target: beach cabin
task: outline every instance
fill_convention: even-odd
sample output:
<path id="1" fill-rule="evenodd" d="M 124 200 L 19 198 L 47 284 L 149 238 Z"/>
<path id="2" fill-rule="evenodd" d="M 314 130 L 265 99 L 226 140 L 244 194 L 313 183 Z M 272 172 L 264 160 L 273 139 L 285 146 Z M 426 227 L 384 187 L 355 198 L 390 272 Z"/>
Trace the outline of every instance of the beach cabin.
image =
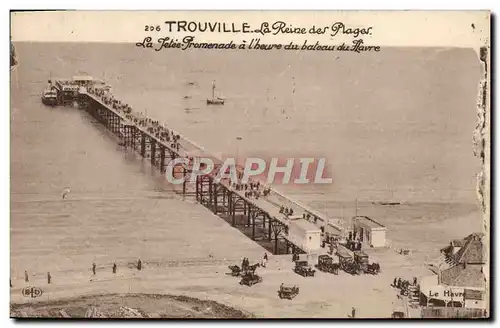
<path id="1" fill-rule="evenodd" d="M 292 242 L 298 246 L 303 250 L 308 253 L 312 253 L 319 250 L 321 245 L 321 229 L 314 224 L 302 218 L 298 218 L 300 219 L 291 220 L 289 226 L 288 233 L 288 237 Z"/>
<path id="2" fill-rule="evenodd" d="M 374 248 L 386 246 L 386 234 L 387 228 L 383 225 L 373 219 L 366 216 L 357 216 L 353 218 L 353 230 L 356 236 L 362 244 L 367 245 Z"/>

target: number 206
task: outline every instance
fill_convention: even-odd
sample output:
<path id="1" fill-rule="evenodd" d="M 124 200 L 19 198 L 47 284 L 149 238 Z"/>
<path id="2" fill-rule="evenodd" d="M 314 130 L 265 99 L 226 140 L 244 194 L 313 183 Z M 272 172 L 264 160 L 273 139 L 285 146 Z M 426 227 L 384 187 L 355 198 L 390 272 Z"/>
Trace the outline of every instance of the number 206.
<path id="1" fill-rule="evenodd" d="M 159 25 L 155 26 L 149 25 L 150 26 L 146 25 L 145 27 L 145 31 L 161 31 L 161 29 Z"/>

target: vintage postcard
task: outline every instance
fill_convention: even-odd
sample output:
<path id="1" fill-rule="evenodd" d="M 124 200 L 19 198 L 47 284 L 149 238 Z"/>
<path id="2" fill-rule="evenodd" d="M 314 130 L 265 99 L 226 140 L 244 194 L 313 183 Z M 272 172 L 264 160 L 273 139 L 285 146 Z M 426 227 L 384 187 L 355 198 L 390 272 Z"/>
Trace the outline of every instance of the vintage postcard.
<path id="1" fill-rule="evenodd" d="M 481 319 L 490 318 L 490 13 L 486 11 L 95 11 L 12 12 L 11 17 L 11 120 L 10 315 L 14 318 L 239 318 L 353 318 L 460 318 Z"/>

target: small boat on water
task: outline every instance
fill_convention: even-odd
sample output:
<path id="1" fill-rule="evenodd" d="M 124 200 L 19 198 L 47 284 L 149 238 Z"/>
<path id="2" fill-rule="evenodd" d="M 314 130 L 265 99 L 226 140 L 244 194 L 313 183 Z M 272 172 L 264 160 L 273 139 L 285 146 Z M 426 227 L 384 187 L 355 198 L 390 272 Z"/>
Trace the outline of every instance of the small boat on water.
<path id="1" fill-rule="evenodd" d="M 44 90 L 42 94 L 41 100 L 44 105 L 51 106 L 56 106 L 58 102 L 57 97 L 57 92 L 56 90 L 49 81 L 49 86 L 45 89 Z"/>
<path id="2" fill-rule="evenodd" d="M 216 85 L 215 87 L 215 82 L 214 80 L 212 87 L 212 99 L 207 99 L 207 105 L 224 105 L 225 100 L 219 97 L 215 97 L 215 93 Z"/>

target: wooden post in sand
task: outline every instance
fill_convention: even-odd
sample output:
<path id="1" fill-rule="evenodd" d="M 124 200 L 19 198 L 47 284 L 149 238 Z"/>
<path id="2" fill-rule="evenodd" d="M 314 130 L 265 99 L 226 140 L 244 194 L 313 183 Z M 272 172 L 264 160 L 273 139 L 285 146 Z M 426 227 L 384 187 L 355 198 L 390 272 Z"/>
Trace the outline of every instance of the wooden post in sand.
<path id="1" fill-rule="evenodd" d="M 233 195 L 231 195 L 231 200 L 232 216 L 232 226 L 234 227 L 236 226 L 235 215 L 235 210 L 236 206 L 235 201 L 233 197 Z"/>
<path id="2" fill-rule="evenodd" d="M 272 228 L 274 233 L 275 243 L 274 251 L 275 255 L 277 255 L 279 254 L 278 243 L 278 238 L 283 228 L 281 224 L 277 221 L 273 221 Z"/>
<path id="3" fill-rule="evenodd" d="M 186 194 L 186 177 L 187 171 L 185 166 L 183 166 L 183 196 L 187 195 Z"/>
<path id="4" fill-rule="evenodd" d="M 144 133 L 143 132 L 139 132 L 141 133 L 141 148 L 140 153 L 142 157 L 145 157 L 146 143 L 146 137 Z"/>
<path id="5" fill-rule="evenodd" d="M 160 147 L 160 172 L 162 172 L 163 174 L 165 167 L 165 152 L 166 150 L 164 146 L 162 144 Z"/>
<path id="6" fill-rule="evenodd" d="M 156 166 L 156 140 L 151 138 L 150 139 L 150 150 L 151 156 L 150 161 L 151 159 L 151 165 Z"/>
<path id="7" fill-rule="evenodd" d="M 252 208 L 250 204 L 245 201 L 244 200 L 245 205 L 246 203 L 248 207 L 247 214 L 247 225 L 250 226 L 251 224 L 251 216 Z"/>
<path id="8" fill-rule="evenodd" d="M 272 226 L 272 218 L 269 217 L 268 228 L 268 241 L 271 242 L 272 238 L 272 230 L 271 232 Z"/>
<path id="9" fill-rule="evenodd" d="M 252 215 L 252 240 L 255 240 L 255 221 L 257 214 L 257 212 L 254 212 Z"/>
<path id="10" fill-rule="evenodd" d="M 218 192 L 219 186 L 218 184 L 214 184 L 213 187 L 213 197 L 214 203 L 213 210 L 214 214 L 218 215 Z"/>

